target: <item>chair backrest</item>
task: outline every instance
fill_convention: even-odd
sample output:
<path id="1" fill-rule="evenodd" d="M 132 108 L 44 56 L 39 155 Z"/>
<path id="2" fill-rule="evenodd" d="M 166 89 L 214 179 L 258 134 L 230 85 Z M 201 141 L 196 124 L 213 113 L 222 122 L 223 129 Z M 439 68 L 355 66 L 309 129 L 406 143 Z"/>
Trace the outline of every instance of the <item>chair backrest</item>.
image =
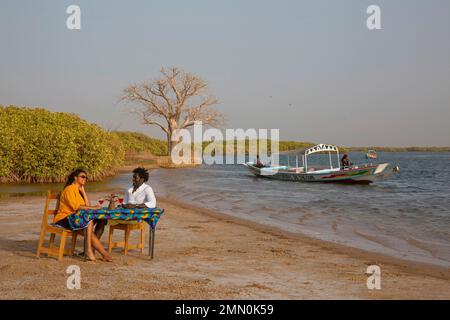
<path id="1" fill-rule="evenodd" d="M 52 193 L 49 189 L 46 196 L 45 208 L 44 209 L 43 223 L 48 224 L 49 215 L 53 221 L 54 214 L 55 215 L 56 215 L 58 211 L 60 202 L 60 193 Z M 50 209 L 50 205 L 52 200 L 56 200 L 56 205 L 54 209 Z"/>

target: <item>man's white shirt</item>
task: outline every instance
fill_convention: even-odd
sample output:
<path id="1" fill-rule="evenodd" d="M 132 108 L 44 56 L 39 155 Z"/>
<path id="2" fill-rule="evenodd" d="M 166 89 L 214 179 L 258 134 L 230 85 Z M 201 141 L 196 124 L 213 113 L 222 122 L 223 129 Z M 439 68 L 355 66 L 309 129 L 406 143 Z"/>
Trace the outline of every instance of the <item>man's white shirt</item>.
<path id="1" fill-rule="evenodd" d="M 154 193 L 152 189 L 148 184 L 144 183 L 133 193 L 133 189 L 134 187 L 132 186 L 126 191 L 124 199 L 124 204 L 144 204 L 149 208 L 155 208 L 156 206 L 156 199 Z"/>

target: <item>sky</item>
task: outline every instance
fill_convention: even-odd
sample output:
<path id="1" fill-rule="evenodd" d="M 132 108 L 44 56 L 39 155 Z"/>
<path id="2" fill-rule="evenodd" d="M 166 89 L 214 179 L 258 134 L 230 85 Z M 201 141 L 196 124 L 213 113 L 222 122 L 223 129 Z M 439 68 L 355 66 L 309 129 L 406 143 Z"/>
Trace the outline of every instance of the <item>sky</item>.
<path id="1" fill-rule="evenodd" d="M 279 128 L 281 139 L 356 146 L 450 146 L 450 0 L 370 0 L 310 0 L 306 1 L 220 0 L 159 1 L 141 0 L 118 1 L 110 0 L 0 0 L 0 105 L 39 106 L 54 111 L 72 112 L 109 130 L 139 131 L 161 138 L 165 137 L 160 129 L 145 126 L 127 112 L 129 106 L 118 101 L 119 94 L 127 85 L 157 78 L 161 67 L 177 66 L 202 77 L 209 85 L 210 92 L 221 101 L 217 108 L 228 118 L 224 128 Z M 68 30 L 66 26 L 66 9 L 71 3 L 81 7 L 81 30 Z M 381 30 L 367 30 L 367 6 L 373 4 L 381 8 Z"/>

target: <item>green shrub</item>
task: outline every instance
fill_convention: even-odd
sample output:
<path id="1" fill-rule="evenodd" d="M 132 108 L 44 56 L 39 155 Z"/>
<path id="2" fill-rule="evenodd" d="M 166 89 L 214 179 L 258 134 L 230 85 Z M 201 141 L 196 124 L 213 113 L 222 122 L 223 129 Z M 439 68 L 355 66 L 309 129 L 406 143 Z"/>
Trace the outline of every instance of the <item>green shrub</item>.
<path id="1" fill-rule="evenodd" d="M 49 111 L 41 108 L 7 107 L 0 106 L 0 179 L 4 182 L 62 182 L 71 170 L 80 167 L 85 168 L 93 179 L 100 179 L 105 176 L 114 173 L 116 168 L 122 163 L 124 156 L 124 149 L 116 135 L 104 131 L 98 125 L 90 124 L 73 114 Z"/>
<path id="2" fill-rule="evenodd" d="M 162 156 L 167 155 L 168 149 L 167 142 L 162 140 L 152 138 L 142 133 L 137 132 L 121 131 L 115 131 L 111 132 L 119 138 L 123 145 L 125 150 L 127 153 L 142 152 L 147 152 L 157 156 Z"/>

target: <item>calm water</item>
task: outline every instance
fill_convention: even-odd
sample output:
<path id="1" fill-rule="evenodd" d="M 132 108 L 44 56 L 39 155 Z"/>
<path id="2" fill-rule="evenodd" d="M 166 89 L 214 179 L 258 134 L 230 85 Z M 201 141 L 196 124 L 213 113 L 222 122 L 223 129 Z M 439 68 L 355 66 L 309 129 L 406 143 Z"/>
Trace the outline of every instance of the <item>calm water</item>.
<path id="1" fill-rule="evenodd" d="M 450 267 L 450 153 L 379 153 L 379 162 L 390 162 L 400 166 L 402 172 L 388 180 L 368 185 L 354 185 L 320 184 L 270 180 L 253 176 L 243 166 L 233 165 L 223 165 L 203 166 L 199 168 L 171 170 L 158 169 L 151 172 L 150 182 L 157 196 L 164 196 L 246 219 L 278 227 L 288 231 L 301 233 L 314 237 L 407 259 Z M 61 185 L 0 185 L 0 196 L 31 194 L 42 194 L 48 189 L 58 190 Z M 120 175 L 103 182 L 89 184 L 89 191 L 123 188 L 129 184 L 130 175 Z M 355 163 L 365 163 L 364 155 L 360 153 L 352 153 L 351 160 Z"/>
<path id="2" fill-rule="evenodd" d="M 400 166 L 402 172 L 388 180 L 369 185 L 355 185 L 319 184 L 270 180 L 253 176 L 243 166 L 227 165 L 205 166 L 201 168 L 176 170 L 156 170 L 151 174 L 152 183 L 160 194 L 212 209 L 235 216 L 279 227 L 285 230 L 305 234 L 322 239 L 392 255 L 406 259 L 450 266 L 450 153 L 380 153 L 378 162 L 390 162 Z M 355 163 L 362 163 L 366 161 L 362 153 L 352 153 L 351 160 Z"/>

